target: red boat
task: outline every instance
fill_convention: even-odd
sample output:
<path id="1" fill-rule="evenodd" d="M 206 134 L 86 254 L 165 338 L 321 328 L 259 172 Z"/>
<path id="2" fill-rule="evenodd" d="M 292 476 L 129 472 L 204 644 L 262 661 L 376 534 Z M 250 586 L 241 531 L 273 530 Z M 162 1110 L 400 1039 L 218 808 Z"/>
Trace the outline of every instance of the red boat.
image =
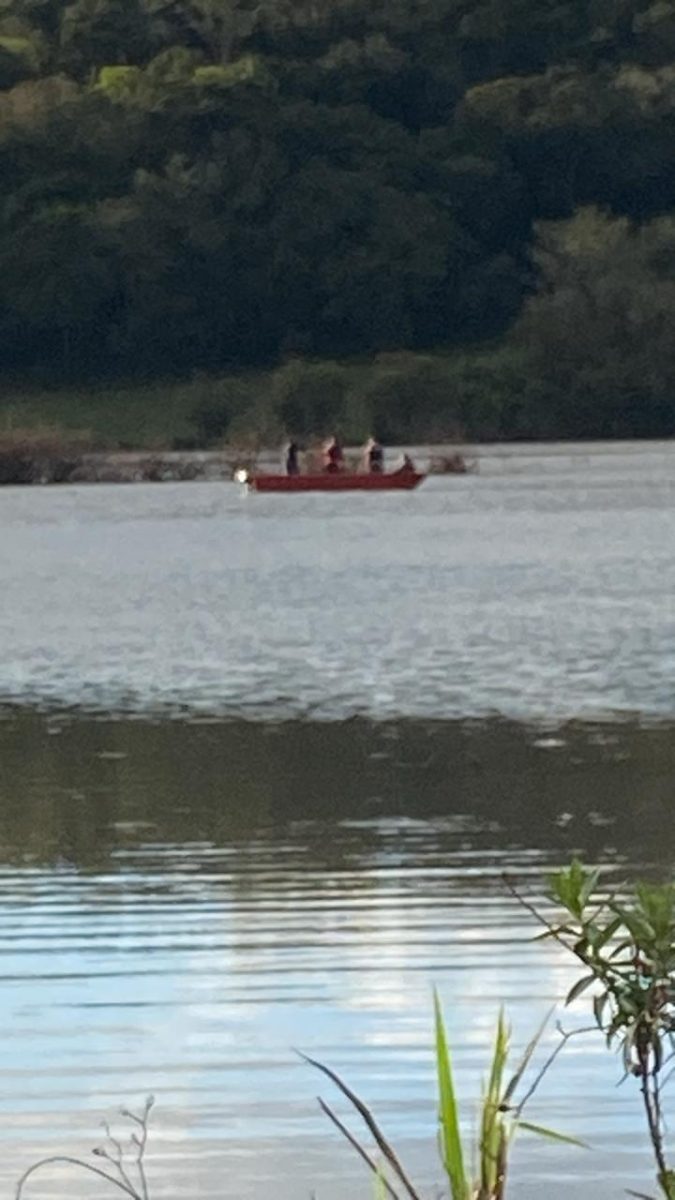
<path id="1" fill-rule="evenodd" d="M 291 476 L 279 474 L 248 474 L 244 472 L 238 472 L 236 478 L 253 490 L 259 492 L 274 492 L 345 491 L 354 490 L 371 491 L 394 490 L 413 490 L 426 478 L 424 474 L 411 470 L 400 470 L 388 473 L 367 473 L 329 472 Z"/>

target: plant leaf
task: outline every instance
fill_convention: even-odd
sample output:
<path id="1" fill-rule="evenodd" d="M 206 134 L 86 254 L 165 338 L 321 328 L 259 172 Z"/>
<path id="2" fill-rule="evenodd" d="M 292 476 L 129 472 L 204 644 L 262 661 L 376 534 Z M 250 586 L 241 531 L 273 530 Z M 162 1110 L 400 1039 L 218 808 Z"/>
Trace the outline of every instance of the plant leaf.
<path id="1" fill-rule="evenodd" d="M 528 1044 L 512 1077 L 502 1097 L 502 1105 L 508 1105 L 526 1070 L 546 1028 L 555 1010 L 555 1004 L 548 1012 L 542 1021 L 538 1029 Z"/>
<path id="2" fill-rule="evenodd" d="M 435 1041 L 437 1074 L 439 1097 L 439 1116 L 443 1164 L 450 1183 L 453 1200 L 469 1200 L 470 1189 L 465 1171 L 463 1151 L 459 1126 L 458 1104 L 454 1084 L 450 1055 L 438 991 L 434 989 Z"/>
<path id="3" fill-rule="evenodd" d="M 619 917 L 615 917 L 600 931 L 597 937 L 593 942 L 593 946 L 596 952 L 603 948 L 615 935 L 621 926 L 622 922 Z"/>
<path id="4" fill-rule="evenodd" d="M 580 1148 L 589 1149 L 588 1143 L 570 1135 L 561 1134 L 551 1129 L 519 1119 L 518 1124 L 519 1128 L 550 1140 L 562 1143 L 576 1146 Z"/>
<path id="5" fill-rule="evenodd" d="M 584 870 L 584 878 L 580 888 L 580 904 L 582 912 L 585 909 L 592 895 L 596 891 L 600 876 L 600 869 Z"/>
<path id="6" fill-rule="evenodd" d="M 575 983 L 566 996 L 565 1003 L 566 1006 L 570 1004 L 584 992 L 595 980 L 595 975 L 592 974 L 584 976 Z"/>
<path id="7" fill-rule="evenodd" d="M 498 1016 L 490 1074 L 487 1090 L 483 1098 L 481 1115 L 480 1158 L 481 1195 L 492 1197 L 497 1193 L 500 1164 L 503 1158 L 504 1124 L 500 1111 L 503 1103 L 502 1091 L 504 1070 L 507 1061 L 510 1035 L 504 1019 L 503 1008 Z"/>
<path id="8" fill-rule="evenodd" d="M 376 1174 L 374 1180 L 374 1200 L 387 1200 L 387 1190 L 382 1165 L 378 1164 Z"/>
<path id="9" fill-rule="evenodd" d="M 599 1028 L 602 1029 L 602 1021 L 604 1010 L 608 1000 L 608 995 L 607 992 L 593 997 L 593 1011 L 596 1022 Z"/>

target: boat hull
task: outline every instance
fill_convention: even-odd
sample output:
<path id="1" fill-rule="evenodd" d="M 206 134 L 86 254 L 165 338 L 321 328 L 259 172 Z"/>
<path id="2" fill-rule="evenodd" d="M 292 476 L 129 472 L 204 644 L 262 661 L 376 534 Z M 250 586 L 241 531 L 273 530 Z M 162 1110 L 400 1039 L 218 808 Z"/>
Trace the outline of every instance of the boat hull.
<path id="1" fill-rule="evenodd" d="M 324 473 L 290 476 L 275 474 L 257 474 L 249 476 L 248 485 L 252 490 L 259 492 L 275 492 L 280 493 L 322 491 L 328 492 L 359 491 L 411 490 L 417 487 L 425 477 L 424 474 L 412 471 L 400 471 L 388 473 L 352 474 L 344 472 Z"/>

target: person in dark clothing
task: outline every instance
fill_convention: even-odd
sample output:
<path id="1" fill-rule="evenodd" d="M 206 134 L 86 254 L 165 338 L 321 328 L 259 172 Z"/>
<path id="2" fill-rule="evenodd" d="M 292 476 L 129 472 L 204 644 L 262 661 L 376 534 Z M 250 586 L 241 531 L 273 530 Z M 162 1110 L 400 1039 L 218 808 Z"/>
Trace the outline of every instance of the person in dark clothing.
<path id="1" fill-rule="evenodd" d="M 361 471 L 368 473 L 382 473 L 384 469 L 384 451 L 382 445 L 376 437 L 370 437 L 363 448 L 360 466 Z"/>
<path id="2" fill-rule="evenodd" d="M 417 469 L 412 460 L 410 454 L 401 455 L 401 460 L 398 467 L 396 467 L 396 475 L 407 475 Z"/>
<path id="3" fill-rule="evenodd" d="M 296 442 L 292 441 L 287 448 L 286 457 L 286 472 L 288 476 L 296 476 L 300 474 L 299 457 L 300 447 Z"/>
<path id="4" fill-rule="evenodd" d="M 377 438 L 371 438 L 368 445 L 368 468 L 371 473 L 382 473 L 384 469 L 384 452 L 383 447 Z"/>

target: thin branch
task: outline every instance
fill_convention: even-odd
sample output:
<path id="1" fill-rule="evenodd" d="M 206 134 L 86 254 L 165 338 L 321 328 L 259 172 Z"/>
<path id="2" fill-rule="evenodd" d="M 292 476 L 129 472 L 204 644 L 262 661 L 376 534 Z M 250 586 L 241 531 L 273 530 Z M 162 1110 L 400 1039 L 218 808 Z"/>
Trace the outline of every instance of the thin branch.
<path id="1" fill-rule="evenodd" d="M 114 1136 L 107 1120 L 101 1123 L 105 1131 L 107 1140 L 113 1147 L 116 1152 L 116 1157 L 113 1157 L 104 1147 L 99 1151 L 100 1155 L 112 1163 L 122 1181 L 130 1191 L 135 1192 L 136 1190 L 124 1167 L 124 1150 L 121 1143 Z"/>
<path id="2" fill-rule="evenodd" d="M 563 931 L 550 923 L 538 909 L 519 892 L 507 874 L 503 872 L 502 879 L 504 884 L 508 891 L 546 930 L 548 935 L 569 953 L 575 957 L 587 967 L 597 978 L 609 985 L 616 977 L 616 964 L 609 964 L 598 957 L 592 958 L 578 947 L 578 935 L 569 930 L 569 936 L 574 939 L 571 945 L 563 935 Z"/>
<path id="3" fill-rule="evenodd" d="M 590 922 L 596 922 L 598 918 L 605 909 L 610 909 L 610 911 L 615 911 L 612 907 L 616 901 L 617 891 L 613 891 L 607 894 L 605 898 L 599 902 L 597 906 L 591 913 L 588 918 Z"/>
<path id="4" fill-rule="evenodd" d="M 659 1070 L 655 1069 L 652 1074 L 653 1086 L 653 1098 L 656 1122 L 659 1133 L 660 1141 L 663 1142 L 664 1134 L 664 1124 L 661 1103 Z"/>
<path id="5" fill-rule="evenodd" d="M 565 1032 L 558 1022 L 556 1028 L 561 1037 L 560 1041 L 546 1059 L 529 1088 L 514 1110 L 516 1120 L 520 1117 L 525 1107 L 536 1091 L 556 1059 L 570 1039 L 579 1035 L 598 1031 L 596 1026 L 581 1028 Z"/>
<path id="6" fill-rule="evenodd" d="M 143 1200 L 149 1200 L 149 1191 L 147 1178 L 143 1159 L 147 1134 L 145 1139 L 139 1145 L 139 1152 L 136 1163 L 141 1187 L 141 1191 Z"/>
<path id="7" fill-rule="evenodd" d="M 58 1155 L 47 1157 L 31 1165 L 24 1173 L 18 1181 L 15 1193 L 15 1200 L 21 1200 L 24 1186 L 29 1178 L 40 1169 L 49 1165 L 64 1164 L 75 1166 L 98 1176 L 133 1198 L 133 1200 L 141 1200 L 137 1192 L 103 1170 L 74 1157 Z"/>
<path id="8" fill-rule="evenodd" d="M 373 1136 L 381 1152 L 387 1160 L 403 1185 L 411 1200 L 422 1200 L 409 1178 L 392 1147 L 382 1133 L 372 1114 L 365 1104 L 334 1071 L 320 1062 L 298 1051 L 300 1057 L 306 1062 L 319 1070 L 330 1079 L 349 1100 L 362 1118 Z"/>
<path id="9" fill-rule="evenodd" d="M 549 922 L 537 908 L 520 893 L 512 882 L 508 874 L 504 873 L 502 876 L 503 883 L 513 898 L 517 900 L 535 919 L 540 924 L 546 929 L 549 935 L 570 953 L 574 953 L 573 949 L 560 933 L 558 929 Z"/>
<path id="10" fill-rule="evenodd" d="M 146 1099 L 142 1118 L 130 1113 L 131 1118 L 140 1126 L 140 1135 L 132 1134 L 132 1141 L 137 1147 L 136 1164 L 140 1182 L 143 1200 L 149 1200 L 149 1191 L 144 1162 L 148 1136 L 148 1121 L 154 1102 L 154 1096 L 150 1095 Z"/>
<path id="11" fill-rule="evenodd" d="M 387 1179 L 381 1173 L 376 1162 L 371 1157 L 357 1139 L 322 1098 L 318 1096 L 318 1102 L 322 1110 L 360 1156 L 365 1161 L 372 1172 L 381 1179 L 392 1200 L 399 1200 L 398 1195 Z"/>
<path id="12" fill-rule="evenodd" d="M 143 1112 L 141 1116 L 125 1107 L 120 1110 L 120 1114 L 138 1125 L 145 1130 L 150 1113 L 155 1103 L 155 1098 L 152 1094 L 146 1097 Z"/>
<path id="13" fill-rule="evenodd" d="M 106 1134 L 106 1137 L 117 1153 L 117 1158 L 113 1159 L 110 1155 L 111 1160 L 117 1164 L 123 1157 L 123 1148 L 118 1139 L 116 1139 L 111 1130 L 110 1124 L 107 1120 L 103 1120 L 101 1124 Z"/>
<path id="14" fill-rule="evenodd" d="M 140 1179 L 140 1192 L 131 1180 L 124 1165 L 125 1151 L 124 1145 L 113 1134 L 108 1121 L 101 1122 L 108 1142 L 113 1149 L 112 1153 L 105 1145 L 95 1149 L 93 1153 L 111 1164 L 116 1174 L 110 1173 L 81 1159 L 62 1155 L 49 1156 L 31 1165 L 21 1177 L 16 1187 L 15 1200 L 21 1200 L 24 1187 L 28 1179 L 37 1171 L 49 1165 L 62 1164 L 74 1166 L 95 1175 L 116 1187 L 134 1200 L 149 1200 L 149 1194 L 143 1161 L 146 1149 L 148 1134 L 148 1118 L 155 1099 L 151 1096 L 146 1100 L 143 1112 L 141 1116 L 124 1109 L 121 1114 L 136 1123 L 141 1129 L 140 1136 L 132 1134 L 131 1142 L 137 1149 L 135 1163 Z"/>
<path id="15" fill-rule="evenodd" d="M 640 1067 L 641 1077 L 640 1087 L 650 1135 L 652 1146 L 661 1177 L 665 1178 L 667 1174 L 667 1166 L 664 1155 L 658 1108 L 655 1105 L 655 1099 L 649 1091 L 649 1059 L 648 1052 L 643 1049 L 638 1049 L 638 1059 Z"/>
<path id="16" fill-rule="evenodd" d="M 661 1080 L 660 1085 L 662 1091 L 668 1084 L 675 1074 L 675 1067 L 672 1067 L 666 1074 L 664 1078 Z M 673 1056 L 669 1056 L 669 1058 L 665 1061 L 668 1061 Z"/>

